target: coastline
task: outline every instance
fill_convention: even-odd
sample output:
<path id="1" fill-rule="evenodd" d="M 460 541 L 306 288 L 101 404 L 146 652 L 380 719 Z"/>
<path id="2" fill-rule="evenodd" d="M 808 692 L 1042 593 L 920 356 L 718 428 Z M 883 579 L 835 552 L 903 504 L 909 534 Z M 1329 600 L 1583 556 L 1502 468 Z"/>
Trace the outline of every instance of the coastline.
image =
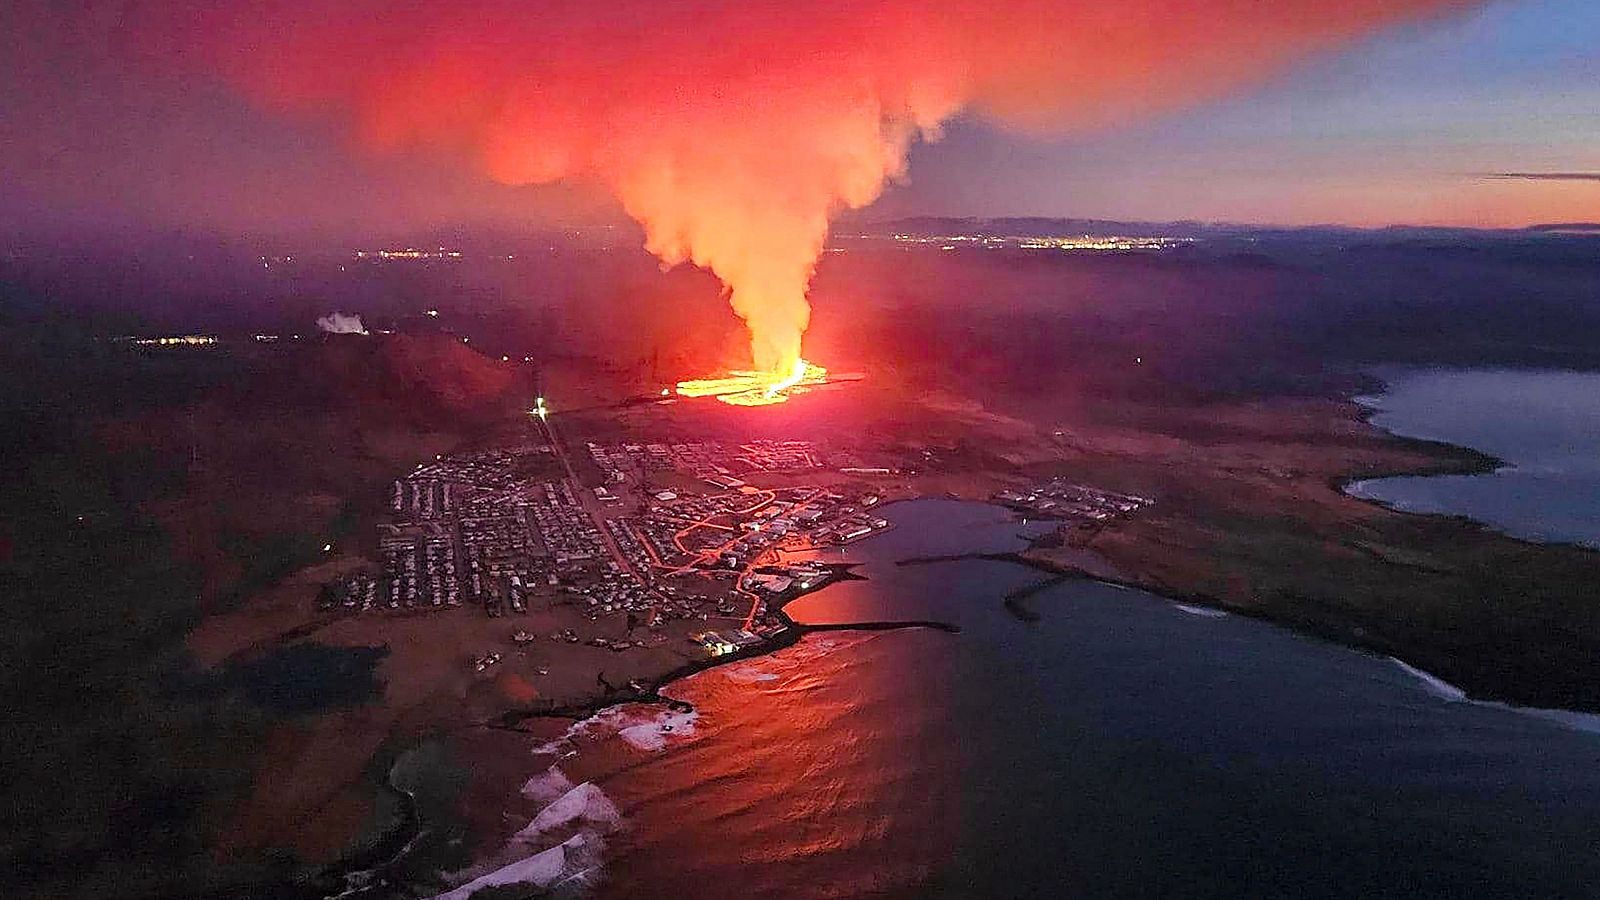
<path id="1" fill-rule="evenodd" d="M 1574 548 L 1580 550 L 1600 550 L 1600 540 L 1586 540 L 1519 531 L 1512 525 L 1499 524 L 1467 514 L 1436 509 L 1410 508 L 1399 503 L 1353 491 L 1353 486 L 1393 479 L 1417 479 L 1441 476 L 1491 476 L 1520 470 L 1523 466 L 1517 462 L 1445 437 L 1409 433 L 1374 422 L 1375 416 L 1386 411 L 1377 402 L 1392 389 L 1392 379 L 1399 373 L 1439 376 L 1468 373 L 1480 376 L 1508 375 L 1523 376 L 1546 374 L 1577 375 L 1595 374 L 1584 369 L 1529 369 L 1502 367 L 1460 369 L 1449 367 L 1424 367 L 1389 367 L 1367 374 L 1373 382 L 1370 388 L 1350 398 L 1360 411 L 1360 420 L 1395 440 L 1415 446 L 1433 445 L 1456 454 L 1474 458 L 1478 464 L 1443 470 L 1378 470 L 1368 474 L 1337 478 L 1331 485 L 1345 495 L 1395 513 L 1432 516 L 1464 522 L 1509 538 L 1545 546 Z"/>
<path id="2" fill-rule="evenodd" d="M 1017 559 L 1051 574 L 1066 573 L 1140 589 L 1168 598 L 1258 619 L 1346 647 L 1400 659 L 1463 687 L 1472 698 L 1530 708 L 1600 712 L 1600 668 L 1571 636 L 1582 631 L 1595 578 L 1600 576 L 1600 550 L 1581 544 L 1521 539 L 1468 517 L 1399 510 L 1349 494 L 1343 488 L 1354 481 L 1383 476 L 1473 475 L 1496 471 L 1505 461 L 1470 447 L 1393 434 L 1370 423 L 1371 409 L 1346 398 L 1335 407 L 1366 432 L 1360 439 L 1376 452 L 1325 457 L 1326 467 L 1288 475 L 1261 488 L 1242 480 L 1233 496 L 1213 494 L 1202 507 L 1187 509 L 1158 523 L 1138 518 L 1083 543 L 1121 570 L 1111 578 L 1062 561 L 1037 543 Z"/>
<path id="3" fill-rule="evenodd" d="M 1356 420 L 1380 432 L 1397 445 L 1428 454 L 1443 451 L 1451 456 L 1450 461 L 1441 461 L 1438 466 L 1419 469 L 1415 467 L 1380 468 L 1358 474 L 1354 473 L 1336 476 L 1328 480 L 1328 485 L 1340 493 L 1394 512 L 1407 512 L 1376 501 L 1350 494 L 1346 489 L 1353 483 L 1395 477 L 1423 477 L 1435 475 L 1473 475 L 1490 474 L 1510 465 L 1506 460 L 1471 447 L 1442 440 L 1406 435 L 1391 431 L 1372 420 L 1382 409 L 1362 400 L 1388 391 L 1390 387 L 1388 379 L 1368 373 L 1374 380 L 1373 390 L 1345 397 L 1346 401 L 1357 410 Z"/>
<path id="4" fill-rule="evenodd" d="M 519 726 L 532 720 L 560 719 L 579 723 L 615 707 L 633 704 L 660 705 L 675 713 L 694 713 L 693 704 L 661 693 L 673 683 L 715 668 L 768 655 L 795 645 L 808 634 L 847 631 L 876 631 L 923 629 L 959 634 L 961 628 L 949 623 L 930 620 L 873 620 L 858 622 L 814 624 L 797 623 L 783 609 L 789 604 L 845 580 L 866 580 L 852 571 L 857 563 L 828 563 L 834 574 L 821 584 L 784 596 L 771 604 L 770 611 L 785 624 L 783 629 L 759 642 L 727 653 L 689 662 L 661 675 L 618 687 L 602 680 L 608 689 L 601 695 L 580 701 L 555 703 L 537 708 L 509 709 L 493 720 L 464 724 L 457 728 L 482 728 L 524 734 L 533 733 Z M 419 813 L 414 794 L 393 783 L 393 764 L 405 749 L 391 746 L 382 769 L 384 776 L 375 780 L 379 789 L 394 794 L 401 805 L 401 818 L 387 832 L 354 853 L 321 867 L 304 880 L 306 895 L 327 898 L 356 898 L 382 891 L 387 885 L 382 876 L 405 861 L 416 843 L 427 832 L 428 824 Z"/>
<path id="5" fill-rule="evenodd" d="M 1407 647 L 1354 631 L 1340 624 L 1307 617 L 1285 617 L 1267 609 L 1235 604 L 1204 592 L 1184 591 L 1140 577 L 1116 577 L 1057 562 L 1038 555 L 1031 548 L 1025 551 L 975 554 L 905 561 L 900 564 L 923 564 L 966 559 L 978 559 L 1018 564 L 1050 577 L 1014 592 L 1022 597 L 1007 596 L 1003 600 L 1008 610 L 1024 621 L 1036 621 L 1040 614 L 1029 606 L 1023 614 L 1014 609 L 1021 601 L 1065 580 L 1076 578 L 1149 593 L 1179 606 L 1187 605 L 1260 621 L 1311 638 L 1381 658 L 1387 658 L 1458 690 L 1465 701 L 1500 705 L 1517 710 L 1565 712 L 1575 714 L 1600 714 L 1600 705 L 1589 709 L 1582 705 L 1534 705 L 1515 699 L 1526 695 L 1526 684 L 1513 678 L 1503 682 L 1485 683 L 1469 675 L 1458 682 L 1459 676 L 1414 664 L 1415 655 L 1430 649 L 1422 645 Z M 1408 512 L 1381 507 L 1398 515 L 1423 516 L 1496 535 L 1501 534 L 1467 517 Z M 1591 548 L 1570 544 L 1549 544 L 1554 548 L 1596 553 Z"/>
<path id="6" fill-rule="evenodd" d="M 1040 582 L 1012 591 L 1001 598 L 1005 609 L 1024 623 L 1037 621 L 1041 613 L 1025 601 L 1065 579 L 1079 578 L 1151 593 L 1171 602 L 1259 620 L 1304 636 L 1372 655 L 1392 659 L 1462 691 L 1463 698 L 1471 702 L 1500 704 L 1513 709 L 1578 714 L 1600 713 L 1600 695 L 1583 699 L 1548 693 L 1546 685 L 1514 671 L 1484 677 L 1483 672 L 1451 664 L 1450 649 L 1424 640 L 1403 640 L 1299 606 L 1278 608 L 1265 604 L 1237 602 L 1209 591 L 1188 589 L 1118 559 L 1117 572 L 1095 571 L 1051 557 L 1051 534 L 1032 539 L 1024 550 L 995 553 L 958 554 L 900 560 L 899 565 L 929 564 L 966 558 L 1015 563 L 1049 576 Z M 1370 421 L 1377 409 L 1348 396 L 1343 402 L 1354 420 L 1373 430 L 1382 443 L 1405 453 L 1414 462 L 1362 468 L 1325 477 L 1319 483 L 1340 497 L 1401 520 L 1428 523 L 1462 536 L 1600 564 L 1600 549 L 1574 542 L 1522 538 L 1465 515 L 1410 511 L 1348 493 L 1351 483 L 1389 477 L 1421 477 L 1490 474 L 1510 465 L 1505 460 L 1472 447 L 1391 432 Z M 1458 573 L 1454 565 L 1432 565 L 1388 549 L 1351 541 L 1348 546 L 1383 566 L 1404 569 L 1424 577 Z M 1098 531 L 1083 541 L 1080 549 L 1093 550 Z"/>
<path id="7" fill-rule="evenodd" d="M 1347 635 L 1301 624 L 1291 624 L 1258 610 L 1236 607 L 1204 594 L 1178 594 L 1156 591 L 1134 579 L 1111 577 L 1032 556 L 1025 551 L 971 553 L 912 558 L 896 561 L 896 565 L 911 566 L 975 560 L 1015 564 L 1046 575 L 1044 579 L 1008 592 L 1002 599 L 1003 607 L 1022 622 L 1038 622 L 1044 615 L 1023 601 L 1070 580 L 1084 580 L 1122 589 L 1139 591 L 1159 598 L 1184 611 L 1202 615 L 1236 616 L 1283 629 L 1304 638 L 1317 640 L 1375 658 L 1388 660 L 1426 686 L 1429 692 L 1445 701 L 1475 704 L 1542 718 L 1572 729 L 1600 734 L 1600 712 L 1575 708 L 1534 706 L 1510 702 L 1491 696 L 1478 696 L 1432 672 L 1413 665 L 1376 642 L 1352 641 Z"/>
<path id="8" fill-rule="evenodd" d="M 584 702 L 553 705 L 547 708 L 506 710 L 497 723 L 479 723 L 484 726 L 516 731 L 518 723 L 537 718 L 584 719 L 615 706 L 628 703 L 662 703 L 676 710 L 692 711 L 692 705 L 661 695 L 661 690 L 674 682 L 717 667 L 770 654 L 794 645 L 808 634 L 838 631 L 878 631 L 922 628 L 959 634 L 959 627 L 943 622 L 923 620 L 889 620 L 840 623 L 808 624 L 795 621 L 784 610 L 790 603 L 823 590 L 842 580 L 867 580 L 852 571 L 858 563 L 827 563 L 833 575 L 819 585 L 785 595 L 772 603 L 768 609 L 785 625 L 782 630 L 756 643 L 722 654 L 688 662 L 662 675 L 649 679 L 639 679 L 639 686 L 609 687 L 603 695 Z"/>
<path id="9" fill-rule="evenodd" d="M 1501 462 L 1487 454 L 1437 441 L 1392 436 L 1369 423 L 1370 411 L 1350 401 L 1327 398 L 1302 409 L 1249 411 L 1248 448 L 1232 452 L 1180 431 L 1170 445 L 1095 443 L 1091 433 L 1037 443 L 1037 435 L 1015 438 L 1019 463 L 992 457 L 983 468 L 952 475 L 928 472 L 884 491 L 898 500 L 945 496 L 983 502 L 998 488 L 1059 474 L 1162 498 L 1153 509 L 1097 533 L 1073 552 L 1091 551 L 1114 566 L 1115 575 L 1052 559 L 1040 538 L 1021 550 L 981 556 L 1031 567 L 1049 577 L 998 599 L 1010 615 L 1026 624 L 1047 613 L 1028 600 L 1063 578 L 1084 578 L 1155 594 L 1173 602 L 1258 619 L 1306 636 L 1374 655 L 1396 658 L 1465 687 L 1472 698 L 1578 710 L 1590 707 L 1553 690 L 1533 672 L 1503 671 L 1491 677 L 1438 662 L 1458 649 L 1420 633 L 1396 635 L 1319 597 L 1276 588 L 1261 556 L 1226 553 L 1256 538 L 1234 515 L 1299 518 L 1306 539 L 1295 562 L 1302 568 L 1345 567 L 1450 579 L 1464 574 L 1458 556 L 1438 564 L 1416 548 L 1481 533 L 1483 545 L 1503 549 L 1523 544 L 1464 519 L 1398 512 L 1344 493 L 1343 484 L 1384 475 L 1469 474 L 1494 470 Z M 440 653 L 446 635 L 469 649 L 479 638 L 440 634 L 433 620 L 396 618 L 379 623 L 397 647 L 412 645 L 413 657 L 386 668 L 387 707 L 365 727 L 398 752 L 429 738 L 473 728 L 533 735 L 538 720 L 580 720 L 630 702 L 690 708 L 662 693 L 669 685 L 703 671 L 790 648 L 813 631 L 952 627 L 935 622 L 867 622 L 806 626 L 786 615 L 786 604 L 838 581 L 832 578 L 811 590 L 770 602 L 774 617 L 786 627 L 761 642 L 721 656 L 689 660 L 679 643 L 612 656 L 581 647 L 539 644 L 538 664 L 565 678 L 534 682 L 549 700 L 532 707 L 496 692 L 492 679 L 460 674 L 456 660 Z M 377 859 L 379 871 L 406 861 L 406 852 L 384 860 L 369 837 L 362 848 L 333 860 L 308 861 L 307 869 L 330 876 L 348 874 Z M 332 643 L 368 643 L 370 624 L 339 620 L 318 623 Z M 368 764 L 348 787 L 372 795 L 395 792 L 387 768 Z M 381 837 L 377 848 L 406 850 L 426 822 L 401 820 Z M 279 644 L 307 635 L 287 624 L 304 606 L 283 604 L 276 616 L 287 617 L 285 627 L 264 628 Z M 1375 533 L 1369 523 L 1431 521 L 1430 530 L 1404 529 Z M 1214 573 L 1225 564 L 1238 580 L 1237 590 L 1218 590 Z M 1413 595 L 1395 594 L 1396 614 L 1413 607 Z M 1365 558 L 1348 564 L 1334 554 L 1354 551 Z M 1516 556 L 1516 562 L 1555 557 L 1553 553 Z M 1339 581 L 1329 578 L 1327 596 L 1339 597 Z M 280 620 L 264 611 L 258 624 L 274 625 Z M 343 750 L 353 761 L 362 748 Z M 328 753 L 326 740 L 312 752 Z"/>
<path id="10" fill-rule="evenodd" d="M 1424 690 L 1446 702 L 1479 705 L 1543 719 L 1563 728 L 1600 734 L 1600 716 L 1474 699 L 1462 690 L 1435 675 L 1383 652 L 1379 646 L 1360 646 L 1338 636 L 1323 635 L 1309 629 L 1286 624 L 1267 614 L 1230 607 L 1211 597 L 1201 594 L 1178 596 L 1162 592 L 1160 598 L 1185 611 L 1200 616 L 1214 609 L 1220 614 L 1238 614 L 1261 621 L 1298 636 L 1325 639 L 1328 643 L 1377 659 L 1386 659 L 1421 683 Z M 1068 580 L 1081 578 L 1121 588 L 1151 592 L 1135 579 L 1095 576 L 1079 567 L 1057 564 L 1030 555 L 1029 549 L 1013 551 L 963 553 L 894 560 L 896 566 L 930 565 L 972 559 L 1016 564 L 1048 575 L 1045 579 L 1008 591 L 1001 600 L 1007 611 L 1025 622 L 1039 621 L 1041 614 L 1024 601 Z M 752 648 L 738 654 L 730 654 L 661 679 L 645 702 L 666 702 L 685 709 L 693 709 L 692 705 L 658 693 L 671 681 L 730 662 L 762 656 L 795 643 L 806 633 L 813 631 L 882 627 L 932 626 L 938 623 L 844 623 L 822 626 L 803 626 L 785 632 L 785 640 Z"/>
<path id="11" fill-rule="evenodd" d="M 1014 563 L 1048 576 L 1040 581 L 1017 589 L 1000 598 L 1005 610 L 1024 623 L 1035 622 L 1043 615 L 1026 600 L 1068 579 L 1084 579 L 1154 594 L 1172 603 L 1255 619 L 1292 632 L 1394 662 L 1423 679 L 1460 690 L 1462 702 L 1486 703 L 1561 721 L 1560 715 L 1583 715 L 1581 708 L 1533 707 L 1504 701 L 1506 694 L 1474 684 L 1470 690 L 1454 687 L 1453 680 L 1407 661 L 1413 654 L 1388 642 L 1357 635 L 1335 624 L 1304 617 L 1284 617 L 1267 610 L 1239 606 L 1204 592 L 1176 590 L 1139 575 L 1117 577 L 1048 559 L 1036 552 L 1052 535 L 1031 538 L 1028 548 L 1015 551 L 958 554 L 897 560 L 895 565 L 922 565 L 967 559 Z M 856 622 L 809 625 L 795 621 L 784 609 L 789 603 L 827 588 L 839 580 L 863 577 L 853 573 L 854 563 L 832 563 L 835 575 L 816 587 L 787 596 L 772 604 L 773 615 L 785 624 L 783 630 L 756 644 L 719 656 L 691 661 L 653 678 L 637 680 L 631 685 L 613 685 L 600 679 L 607 689 L 601 695 L 574 702 L 555 703 L 539 708 L 508 709 L 495 719 L 465 725 L 530 734 L 522 725 L 536 719 L 582 720 L 623 704 L 661 704 L 676 712 L 692 712 L 693 705 L 661 693 L 671 684 L 709 669 L 767 655 L 795 645 L 808 633 L 833 631 L 932 628 L 954 633 L 960 630 L 946 623 L 919 621 Z M 425 824 L 415 817 L 399 824 L 378 846 L 401 849 L 374 869 L 378 873 L 402 860 Z M 378 855 L 374 848 L 354 861 L 345 860 L 331 868 L 343 877 L 358 867 L 354 864 Z M 1485 454 L 1469 454 L 1466 466 L 1476 468 L 1493 464 Z M 1449 446 L 1435 442 L 1417 442 L 1436 452 Z M 1460 468 L 1444 461 L 1437 468 Z M 1448 447 L 1454 457 L 1459 448 Z"/>
<path id="12" fill-rule="evenodd" d="M 898 560 L 895 565 L 919 565 L 968 559 L 1013 563 L 1039 572 L 1048 577 L 1007 593 L 999 600 L 1008 613 L 1024 623 L 1036 622 L 1043 614 L 1027 600 L 1068 579 L 1083 579 L 1154 594 L 1169 602 L 1254 619 L 1308 637 L 1396 663 L 1461 692 L 1462 702 L 1486 703 L 1536 715 L 1587 714 L 1583 707 L 1529 706 L 1508 700 L 1518 692 L 1475 683 L 1469 688 L 1455 688 L 1455 678 L 1406 661 L 1425 648 L 1398 648 L 1390 642 L 1354 633 L 1340 625 L 1303 616 L 1287 617 L 1268 610 L 1233 604 L 1205 592 L 1176 590 L 1143 575 L 1115 576 L 1052 560 L 1036 552 L 1051 536 L 1035 537 L 1024 550 L 949 555 Z M 673 683 L 723 665 L 765 656 L 795 645 L 808 634 L 834 631 L 932 628 L 956 634 L 960 629 L 947 623 L 916 621 L 874 621 L 809 625 L 797 622 L 784 611 L 788 604 L 845 578 L 856 578 L 853 563 L 833 563 L 838 573 L 822 584 L 774 602 L 772 612 L 786 627 L 759 643 L 722 655 L 688 662 L 658 676 L 637 681 L 637 686 L 607 684 L 603 694 L 576 701 L 556 702 L 541 708 L 508 709 L 495 719 L 465 725 L 530 734 L 522 725 L 534 719 L 582 720 L 624 704 L 663 705 L 676 712 L 693 711 L 692 705 L 661 693 Z M 1494 470 L 1500 462 L 1487 454 L 1441 442 L 1395 437 L 1404 446 L 1425 452 L 1436 461 L 1423 469 L 1398 470 L 1397 474 L 1461 474 Z M 399 825 L 380 846 L 401 848 L 400 852 L 377 867 L 383 869 L 399 861 L 425 823 L 415 818 Z M 1498 533 L 1465 517 L 1407 513 L 1372 504 L 1394 515 L 1421 516 L 1492 534 Z M 1337 485 L 1372 475 L 1330 477 L 1326 486 L 1348 497 Z M 357 867 L 347 861 L 335 865 L 342 875 Z"/>

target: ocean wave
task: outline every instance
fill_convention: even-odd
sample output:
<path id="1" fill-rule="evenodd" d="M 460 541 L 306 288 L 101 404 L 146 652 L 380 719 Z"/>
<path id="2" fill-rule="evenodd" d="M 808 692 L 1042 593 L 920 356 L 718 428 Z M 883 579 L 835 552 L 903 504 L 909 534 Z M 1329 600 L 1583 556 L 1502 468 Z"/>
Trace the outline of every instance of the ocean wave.
<path id="1" fill-rule="evenodd" d="M 664 749 L 670 740 L 681 740 L 694 735 L 694 726 L 699 714 L 693 711 L 679 712 L 667 711 L 652 717 L 646 721 L 619 729 L 617 735 L 636 749 L 653 752 Z"/>
<path id="2" fill-rule="evenodd" d="M 1173 605 L 1177 610 L 1190 615 L 1207 618 L 1225 618 L 1230 616 L 1226 611 L 1205 607 L 1174 603 Z"/>
<path id="3" fill-rule="evenodd" d="M 782 664 L 792 669 L 802 669 L 807 664 L 834 654 L 840 651 L 855 648 L 872 641 L 880 639 L 889 632 L 877 631 L 867 632 L 840 632 L 818 635 L 807 635 L 797 644 L 782 653 Z M 774 656 L 772 660 L 776 661 L 780 657 Z"/>
<path id="4" fill-rule="evenodd" d="M 569 726 L 560 736 L 533 747 L 531 752 L 535 756 L 565 757 L 577 749 L 581 742 L 595 743 L 615 735 L 637 749 L 649 751 L 661 750 L 671 741 L 694 736 L 694 723 L 700 716 L 692 710 L 683 712 L 642 705 L 628 705 L 608 708 Z"/>
<path id="5" fill-rule="evenodd" d="M 614 802 L 591 781 L 573 787 L 565 774 L 554 766 L 527 781 L 521 792 L 523 796 L 540 800 L 564 785 L 568 788 L 552 798 L 526 826 L 511 837 L 499 855 L 501 861 L 513 856 L 515 861 L 484 871 L 482 866 L 446 877 L 446 881 L 468 878 L 474 871 L 482 873 L 437 896 L 434 900 L 461 900 L 484 888 L 521 884 L 563 895 L 580 895 L 597 882 L 604 865 L 605 836 L 623 828 L 624 820 Z"/>
<path id="6" fill-rule="evenodd" d="M 737 683 L 754 683 L 775 681 L 781 677 L 773 671 L 768 671 L 756 664 L 743 665 L 727 667 L 721 670 L 722 676 Z"/>
<path id="7" fill-rule="evenodd" d="M 1497 701 L 1482 701 L 1470 699 L 1464 690 L 1433 675 L 1390 656 L 1390 661 L 1422 683 L 1429 693 L 1448 702 L 1461 702 L 1477 706 L 1501 710 L 1540 719 L 1566 728 L 1592 734 L 1600 734 L 1600 714 L 1568 710 L 1521 706 Z"/>
<path id="8" fill-rule="evenodd" d="M 569 792 L 575 787 L 560 769 L 553 765 L 549 769 L 528 779 L 520 790 L 521 796 L 541 804 L 550 804 Z"/>
<path id="9" fill-rule="evenodd" d="M 1521 707 L 1492 702 L 1485 705 L 1501 707 L 1548 721 L 1570 729 L 1600 735 L 1600 715 L 1569 710 L 1528 707 Z"/>
<path id="10" fill-rule="evenodd" d="M 526 883 L 542 890 L 555 889 L 581 879 L 583 884 L 592 883 L 593 875 L 599 868 L 605 845 L 600 836 L 587 832 L 581 832 L 561 843 L 478 877 L 447 892 L 437 895 L 433 900 L 465 900 L 474 893 L 486 888 Z"/>
<path id="11" fill-rule="evenodd" d="M 1390 661 L 1422 683 L 1429 693 L 1441 699 L 1451 702 L 1458 702 L 1467 701 L 1467 695 L 1465 691 L 1427 672 L 1412 666 L 1397 658 L 1389 657 Z"/>
<path id="12" fill-rule="evenodd" d="M 528 825 L 512 837 L 511 842 L 525 844 L 537 844 L 544 835 L 557 829 L 580 828 L 583 833 L 600 834 L 610 833 L 621 827 L 622 817 L 616 806 L 600 788 L 590 781 L 573 788 L 541 810 Z"/>

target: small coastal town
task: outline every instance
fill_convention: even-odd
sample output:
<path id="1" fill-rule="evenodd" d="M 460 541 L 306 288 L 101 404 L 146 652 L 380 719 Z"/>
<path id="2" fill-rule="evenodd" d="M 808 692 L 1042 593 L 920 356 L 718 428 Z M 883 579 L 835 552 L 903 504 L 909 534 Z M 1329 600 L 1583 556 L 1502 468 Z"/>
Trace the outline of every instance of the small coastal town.
<path id="1" fill-rule="evenodd" d="M 318 603 L 324 610 L 351 615 L 473 615 L 506 620 L 507 635 L 514 646 L 554 641 L 617 651 L 664 646 L 680 633 L 708 659 L 758 645 L 790 627 L 776 611 L 786 601 L 827 584 L 843 571 L 824 554 L 884 531 L 893 524 L 878 511 L 887 493 L 873 482 L 900 473 L 893 465 L 867 465 L 853 452 L 830 450 L 810 441 L 587 443 L 576 460 L 586 475 L 581 479 L 543 418 L 518 444 L 434 458 L 389 485 L 388 520 L 379 525 L 379 565 L 346 574 L 323 586 Z M 1058 480 L 997 492 L 993 500 L 1024 515 L 1062 520 L 1064 528 L 1095 526 L 1136 511 L 1152 501 Z M 576 611 L 575 625 L 542 634 L 531 630 L 530 612 Z M 503 649 L 488 648 L 471 660 L 475 671 L 487 671 L 503 659 Z"/>
<path id="2" fill-rule="evenodd" d="M 1154 503 L 1152 499 L 1135 495 L 1120 493 L 1075 483 L 1059 478 L 1023 489 L 1003 490 L 995 494 L 993 501 L 1022 513 L 1038 517 L 1064 520 L 1085 527 L 1104 523 L 1133 513 Z"/>
<path id="3" fill-rule="evenodd" d="M 578 609 L 588 621 L 625 620 L 626 639 L 581 634 L 570 628 L 543 636 L 512 628 L 518 644 L 544 639 L 592 645 L 618 651 L 666 642 L 661 630 L 667 622 L 699 622 L 690 638 L 712 656 L 754 644 L 785 627 L 769 614 L 769 603 L 822 586 L 833 570 L 814 559 L 815 551 L 844 545 L 891 527 L 872 510 L 881 500 L 869 487 L 858 491 L 811 486 L 759 487 L 745 480 L 757 474 L 822 472 L 822 454 L 809 441 L 591 445 L 585 448 L 603 483 L 587 489 L 567 476 L 553 443 L 530 440 L 514 446 L 439 458 L 419 466 L 390 486 L 390 520 L 380 526 L 381 569 L 357 571 L 323 587 L 320 604 L 355 614 L 453 613 L 506 617 L 562 606 Z M 500 661 L 488 651 L 474 662 L 480 671 Z"/>

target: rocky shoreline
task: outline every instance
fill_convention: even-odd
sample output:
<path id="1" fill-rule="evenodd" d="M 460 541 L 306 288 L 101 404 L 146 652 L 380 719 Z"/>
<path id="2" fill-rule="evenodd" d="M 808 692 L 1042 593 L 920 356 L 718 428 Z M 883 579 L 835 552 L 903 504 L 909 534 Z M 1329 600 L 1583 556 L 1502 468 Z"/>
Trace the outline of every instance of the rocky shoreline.
<path id="1" fill-rule="evenodd" d="M 527 733 L 523 725 L 532 720 L 557 719 L 580 721 L 624 704 L 660 704 L 675 712 L 693 712 L 694 705 L 662 694 L 669 685 L 704 671 L 745 660 L 764 656 L 795 645 L 807 634 L 844 631 L 879 631 L 922 628 L 956 634 L 961 628 L 950 623 L 929 620 L 885 621 L 815 624 L 798 623 L 783 610 L 788 604 L 844 580 L 863 580 L 852 563 L 832 563 L 830 577 L 817 586 L 782 597 L 770 608 L 784 628 L 758 643 L 731 652 L 687 663 L 653 679 L 639 679 L 624 685 L 613 685 L 600 675 L 604 693 L 585 700 L 511 709 L 494 718 L 468 726 Z M 394 795 L 402 808 L 400 818 L 390 830 L 368 846 L 315 872 L 302 883 L 307 897 L 346 898 L 381 896 L 387 885 L 383 875 L 400 864 L 428 827 L 418 812 L 414 795 L 393 783 L 392 772 L 379 779 L 381 789 Z"/>

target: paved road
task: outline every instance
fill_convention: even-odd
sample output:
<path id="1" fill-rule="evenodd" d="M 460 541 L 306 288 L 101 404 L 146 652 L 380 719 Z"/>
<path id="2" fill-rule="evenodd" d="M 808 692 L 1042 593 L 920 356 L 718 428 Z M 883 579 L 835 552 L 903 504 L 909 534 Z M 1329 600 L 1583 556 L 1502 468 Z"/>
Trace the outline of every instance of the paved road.
<path id="1" fill-rule="evenodd" d="M 533 416 L 543 430 L 547 440 L 566 471 L 567 477 L 580 503 L 593 522 L 610 555 L 623 571 L 643 580 L 605 526 L 603 516 L 599 515 L 600 510 L 592 492 L 583 486 L 572 464 L 563 441 L 559 436 L 554 425 L 547 417 Z"/>

